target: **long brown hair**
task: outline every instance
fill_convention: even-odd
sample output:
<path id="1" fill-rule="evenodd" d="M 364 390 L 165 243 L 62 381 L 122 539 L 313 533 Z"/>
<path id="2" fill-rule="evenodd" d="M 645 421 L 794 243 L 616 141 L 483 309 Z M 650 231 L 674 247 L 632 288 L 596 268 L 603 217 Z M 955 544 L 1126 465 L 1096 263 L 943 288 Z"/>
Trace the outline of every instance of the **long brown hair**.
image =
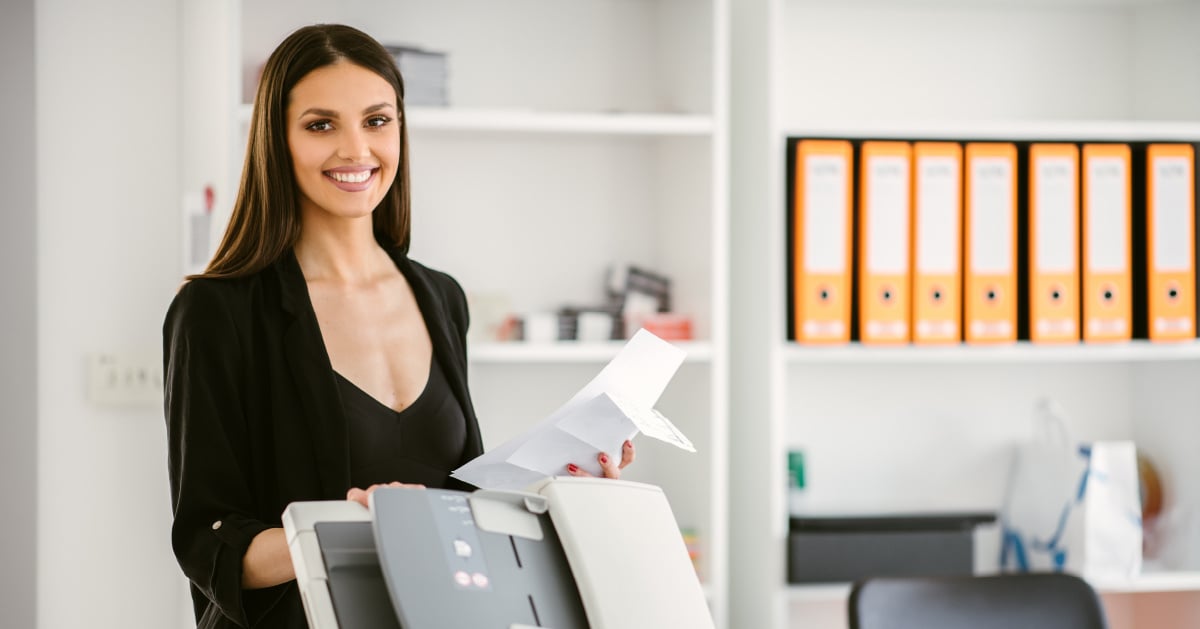
<path id="1" fill-rule="evenodd" d="M 321 24 L 303 27 L 290 34 L 272 53 L 264 67 L 254 102 L 246 156 L 238 193 L 227 229 L 217 250 L 203 274 L 188 277 L 234 278 L 252 274 L 275 262 L 298 241 L 301 226 L 297 186 L 287 139 L 285 113 L 292 88 L 312 71 L 344 60 L 374 72 L 392 85 L 396 94 L 400 132 L 399 164 L 395 180 L 373 213 L 374 235 L 381 245 L 407 250 L 410 236 L 410 199 L 407 133 L 403 102 L 403 82 L 394 60 L 384 47 L 365 33 L 349 26 Z"/>

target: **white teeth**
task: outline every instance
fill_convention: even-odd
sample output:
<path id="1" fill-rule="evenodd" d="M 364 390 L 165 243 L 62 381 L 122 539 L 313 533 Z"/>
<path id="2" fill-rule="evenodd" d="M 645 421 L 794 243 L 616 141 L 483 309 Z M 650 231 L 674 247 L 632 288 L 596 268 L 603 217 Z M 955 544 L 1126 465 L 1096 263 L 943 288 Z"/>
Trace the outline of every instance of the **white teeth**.
<path id="1" fill-rule="evenodd" d="M 339 182 L 348 183 L 361 183 L 367 181 L 371 175 L 371 171 L 347 172 L 339 172 L 335 171 L 329 173 L 332 178 Z"/>

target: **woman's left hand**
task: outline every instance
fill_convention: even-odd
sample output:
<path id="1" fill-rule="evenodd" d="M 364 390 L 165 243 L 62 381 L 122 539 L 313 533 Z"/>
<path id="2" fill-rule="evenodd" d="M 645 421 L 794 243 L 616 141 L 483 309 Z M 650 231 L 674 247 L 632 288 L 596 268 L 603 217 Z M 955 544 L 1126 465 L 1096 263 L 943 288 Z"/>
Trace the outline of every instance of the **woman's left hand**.
<path id="1" fill-rule="evenodd" d="M 603 452 L 598 455 L 597 459 L 601 467 L 603 478 L 618 479 L 623 469 L 635 460 L 634 446 L 630 440 L 626 440 L 622 446 L 621 459 L 618 461 Z M 573 463 L 567 465 L 566 469 L 569 475 L 579 477 L 589 477 L 594 476 Z"/>

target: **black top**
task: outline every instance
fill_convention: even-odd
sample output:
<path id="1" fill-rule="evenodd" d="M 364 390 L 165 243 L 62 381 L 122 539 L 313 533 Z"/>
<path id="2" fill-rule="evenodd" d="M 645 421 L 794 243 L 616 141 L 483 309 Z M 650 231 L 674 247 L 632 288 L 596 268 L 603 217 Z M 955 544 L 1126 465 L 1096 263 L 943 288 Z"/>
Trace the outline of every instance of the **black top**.
<path id="1" fill-rule="evenodd" d="M 183 286 L 174 299 L 164 321 L 164 398 L 168 443 L 168 466 L 173 513 L 172 546 L 181 568 L 189 579 L 199 628 L 251 627 L 296 629 L 306 626 L 295 582 L 258 590 L 242 590 L 242 558 L 252 538 L 267 528 L 280 527 L 283 510 L 293 501 L 344 500 L 351 483 L 348 423 L 342 409 L 338 388 L 299 264 L 291 250 L 262 271 L 237 279 L 196 279 Z M 467 384 L 466 334 L 469 316 L 464 292 L 452 277 L 410 261 L 402 249 L 387 251 L 411 287 L 429 332 L 434 354 L 466 421 L 459 464 L 482 454 L 482 443 Z"/>
<path id="2" fill-rule="evenodd" d="M 431 488 L 443 488 L 450 472 L 460 464 L 466 431 L 466 421 L 460 405 L 453 395 L 437 360 L 432 360 L 424 389 L 412 404 L 398 412 L 379 401 L 340 374 L 335 372 L 349 431 L 350 475 L 352 487 L 366 488 L 374 484 L 396 481 L 421 484 Z"/>

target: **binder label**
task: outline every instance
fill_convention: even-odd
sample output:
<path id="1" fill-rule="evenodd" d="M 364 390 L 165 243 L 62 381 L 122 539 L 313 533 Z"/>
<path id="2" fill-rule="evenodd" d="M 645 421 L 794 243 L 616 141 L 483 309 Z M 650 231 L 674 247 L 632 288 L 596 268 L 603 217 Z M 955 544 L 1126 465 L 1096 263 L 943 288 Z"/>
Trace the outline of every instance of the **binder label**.
<path id="1" fill-rule="evenodd" d="M 867 269 L 871 274 L 886 275 L 903 275 L 908 271 L 909 183 L 909 164 L 907 158 L 894 156 L 878 156 L 870 158 L 868 167 L 871 185 L 867 189 L 866 207 L 869 214 L 867 222 Z"/>
<path id="2" fill-rule="evenodd" d="M 846 335 L 847 331 L 845 322 L 833 320 L 824 321 L 808 319 L 803 322 L 803 333 L 806 338 L 840 338 Z"/>
<path id="3" fill-rule="evenodd" d="M 846 186 L 848 166 L 845 159 L 839 156 L 821 155 L 810 155 L 805 160 L 804 216 L 803 239 L 803 250 L 805 271 L 812 274 L 840 274 L 845 272 L 847 232 L 845 209 L 848 203 Z"/>
<path id="4" fill-rule="evenodd" d="M 971 160 L 973 183 L 971 187 L 969 205 L 971 211 L 970 250 L 970 271 L 978 275 L 1005 275 L 1015 269 L 1012 245 L 1014 241 L 1012 209 L 1015 205 L 1012 186 L 1013 170 L 1010 160 L 996 157 L 978 157 Z"/>
<path id="5" fill-rule="evenodd" d="M 959 237 L 959 184 L 958 161 L 952 157 L 940 156 L 928 156 L 918 159 L 917 172 L 919 193 L 917 197 L 917 242 L 922 244 L 916 251 L 917 273 L 928 275 L 951 275 L 957 272 L 958 264 L 956 243 Z"/>
<path id="6" fill-rule="evenodd" d="M 916 324 L 916 331 L 919 336 L 925 338 L 946 338 L 955 337 L 958 332 L 956 322 L 948 320 L 919 320 Z"/>
<path id="7" fill-rule="evenodd" d="M 1128 326 L 1126 320 L 1122 318 L 1093 318 L 1088 321 L 1089 334 L 1101 337 L 1114 336 L 1121 336 L 1127 334 L 1128 330 Z"/>
<path id="8" fill-rule="evenodd" d="M 1128 242 L 1127 225 L 1127 202 L 1128 198 L 1126 164 L 1123 158 L 1095 156 L 1087 161 L 1089 172 L 1089 201 L 1092 206 L 1087 223 L 1087 237 L 1090 245 L 1087 249 L 1088 270 L 1093 273 L 1108 273 L 1117 274 L 1126 273 L 1129 267 L 1127 257 Z"/>
<path id="9" fill-rule="evenodd" d="M 1010 337 L 1013 333 L 1013 326 L 1009 321 L 1003 320 L 996 320 L 992 321 L 982 320 L 976 320 L 971 322 L 970 326 L 972 335 L 979 338 L 1005 338 Z"/>
<path id="10" fill-rule="evenodd" d="M 1192 179 L 1190 160 L 1183 157 L 1159 157 L 1154 160 L 1155 183 L 1151 200 L 1153 207 L 1154 269 L 1161 272 L 1188 272 L 1192 267 L 1191 241 L 1192 237 L 1190 191 Z"/>
<path id="11" fill-rule="evenodd" d="M 1191 320 L 1185 317 L 1156 317 L 1154 323 L 1156 333 L 1174 335 L 1174 334 L 1187 335 L 1192 333 L 1192 325 Z"/>
<path id="12" fill-rule="evenodd" d="M 1043 337 L 1056 337 L 1077 336 L 1075 321 L 1070 319 L 1047 319 L 1039 319 L 1036 323 L 1037 334 Z"/>
<path id="13" fill-rule="evenodd" d="M 1037 164 L 1037 187 L 1035 191 L 1035 199 L 1037 210 L 1035 218 L 1037 271 L 1044 273 L 1073 273 L 1076 268 L 1076 177 L 1073 160 L 1063 157 L 1041 157 Z"/>

